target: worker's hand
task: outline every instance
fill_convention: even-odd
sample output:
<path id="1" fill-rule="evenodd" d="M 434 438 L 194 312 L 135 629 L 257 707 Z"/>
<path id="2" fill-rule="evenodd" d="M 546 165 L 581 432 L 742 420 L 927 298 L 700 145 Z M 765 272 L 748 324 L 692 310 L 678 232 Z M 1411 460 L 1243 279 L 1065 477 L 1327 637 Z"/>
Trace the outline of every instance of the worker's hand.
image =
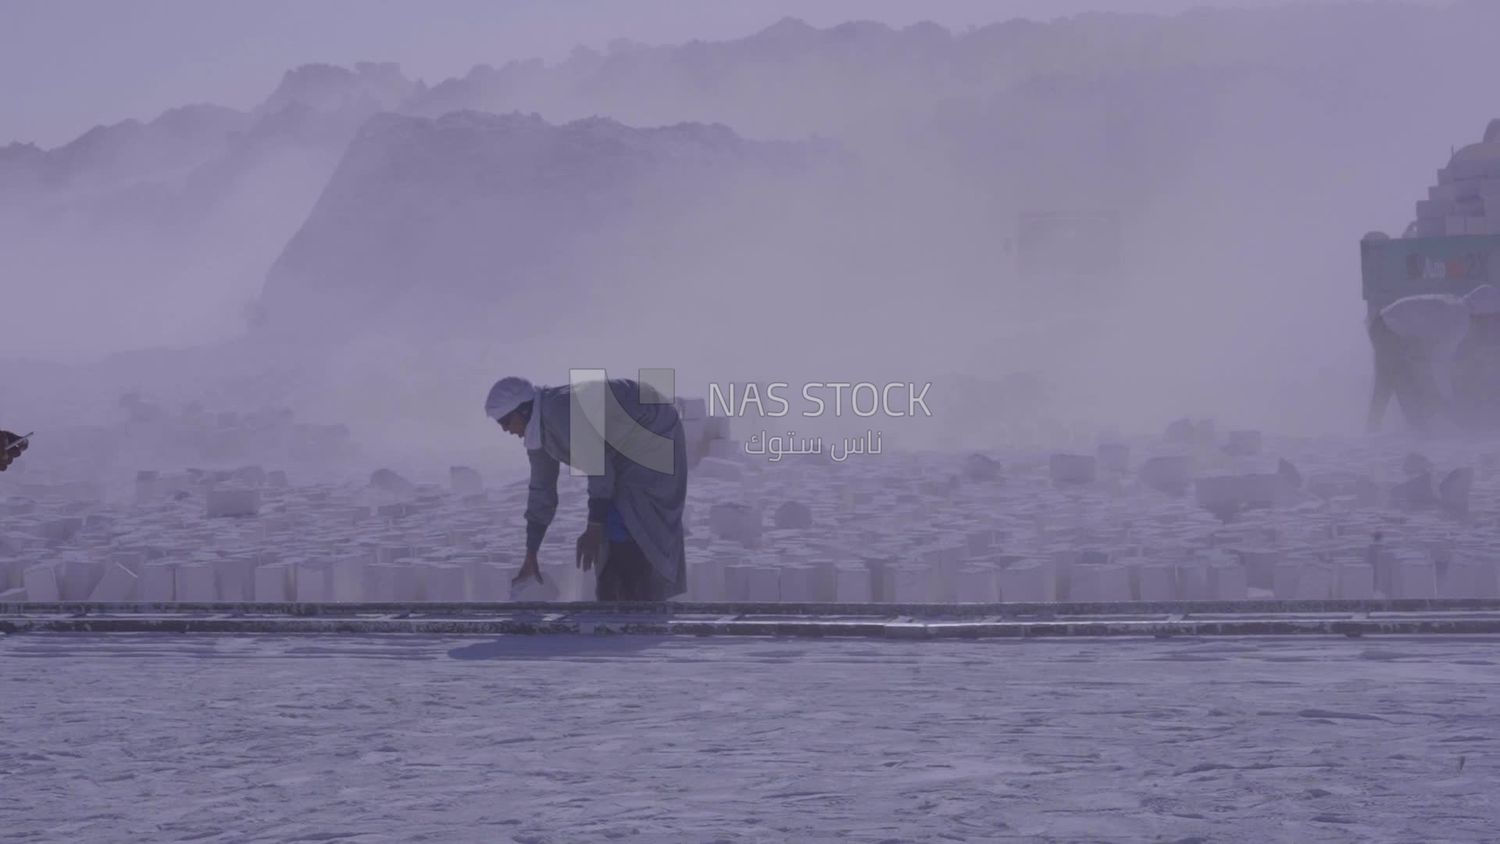
<path id="1" fill-rule="evenodd" d="M 520 586 L 529 578 L 534 578 L 539 585 L 544 582 L 539 566 L 538 554 L 534 552 L 528 552 L 520 570 L 512 581 L 512 586 Z"/>
<path id="2" fill-rule="evenodd" d="M 21 440 L 19 435 L 6 431 L 0 431 L 0 471 L 3 471 L 28 448 L 28 443 Z"/>
<path id="3" fill-rule="evenodd" d="M 579 537 L 576 546 L 576 564 L 584 571 L 590 571 L 599 559 L 604 539 L 604 529 L 602 524 L 590 523 Z"/>

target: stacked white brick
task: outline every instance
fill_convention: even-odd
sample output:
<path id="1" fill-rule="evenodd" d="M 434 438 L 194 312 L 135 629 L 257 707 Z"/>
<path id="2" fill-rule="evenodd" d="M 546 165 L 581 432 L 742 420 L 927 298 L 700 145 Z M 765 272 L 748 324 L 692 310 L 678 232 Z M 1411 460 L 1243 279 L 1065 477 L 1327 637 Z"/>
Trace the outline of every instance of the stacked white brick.
<path id="1" fill-rule="evenodd" d="M 1429 188 L 1428 197 L 1416 204 L 1416 221 L 1409 232 L 1419 237 L 1467 235 L 1500 235 L 1500 118 L 1489 124 L 1482 142 L 1466 146 L 1454 153 L 1448 165 L 1438 171 L 1436 184 Z"/>

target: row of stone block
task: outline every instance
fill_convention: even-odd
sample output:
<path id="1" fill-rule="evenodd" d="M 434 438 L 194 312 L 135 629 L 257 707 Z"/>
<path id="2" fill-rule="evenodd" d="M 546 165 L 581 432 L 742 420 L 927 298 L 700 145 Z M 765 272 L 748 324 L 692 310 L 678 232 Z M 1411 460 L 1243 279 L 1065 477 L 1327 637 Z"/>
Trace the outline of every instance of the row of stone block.
<path id="1" fill-rule="evenodd" d="M 1415 235 L 1420 237 L 1469 236 L 1477 235 L 1484 236 L 1500 234 L 1500 214 L 1486 207 L 1486 213 L 1469 215 L 1455 213 L 1444 216 L 1419 217 L 1415 224 Z"/>
<path id="2" fill-rule="evenodd" d="M 1060 566 L 1052 559 L 1011 558 L 1002 562 L 966 559 L 951 567 L 896 562 L 888 559 L 786 564 L 708 558 L 689 562 L 690 599 L 704 601 L 945 603 L 950 602 L 1020 602 L 1233 601 L 1251 598 L 1252 572 L 1264 572 L 1263 596 L 1286 600 L 1460 597 L 1500 597 L 1500 568 L 1478 560 L 1458 560 L 1440 576 L 1433 561 L 1415 557 L 1397 558 L 1378 580 L 1376 565 L 1352 560 L 1331 563 L 1321 558 L 1283 559 L 1263 553 L 1252 567 L 1226 556 L 1173 564 L 1138 560 Z"/>
<path id="3" fill-rule="evenodd" d="M 10 600 L 52 601 L 153 602 L 299 602 L 504 601 L 510 598 L 510 582 L 517 569 L 513 563 L 475 557 L 457 561 L 375 562 L 366 555 L 315 561 L 261 562 L 250 558 L 230 558 L 194 562 L 132 561 L 42 563 L 23 567 L 18 584 L 0 583 L 0 592 Z M 582 576 L 571 564 L 553 563 L 544 568 L 544 578 L 558 584 L 562 601 L 584 598 Z"/>
<path id="4" fill-rule="evenodd" d="M 898 603 L 1027 601 L 1035 602 L 1056 600 L 1055 580 L 1049 567 L 1036 562 L 1020 563 L 1004 569 L 982 566 L 961 566 L 944 578 L 928 567 L 871 561 L 793 565 L 706 560 L 690 563 L 688 598 L 699 601 Z"/>
<path id="5" fill-rule="evenodd" d="M 1500 597 L 1500 568 L 1487 558 L 1460 558 L 1441 568 L 1433 559 L 1414 555 L 1378 555 L 1374 564 L 1354 559 L 1332 561 L 1313 557 L 1281 559 L 1273 553 L 1257 552 L 1235 563 L 1226 558 L 1170 564 L 1136 560 L 1059 564 L 1059 560 L 1016 558 L 938 560 L 905 564 L 886 558 L 792 564 L 704 559 L 690 562 L 690 598 L 703 601 L 984 602 L 1244 600 L 1252 582 L 1266 576 L 1269 594 L 1280 600 L 1461 597 Z M 10 599 L 172 602 L 507 601 L 515 565 L 475 555 L 459 561 L 378 562 L 366 555 L 315 561 L 265 562 L 242 558 L 176 563 L 125 558 L 104 562 L 69 560 L 17 568 L 15 560 L 0 567 L 0 594 Z M 592 597 L 592 578 L 564 561 L 543 566 L 554 600 L 586 600 Z"/>

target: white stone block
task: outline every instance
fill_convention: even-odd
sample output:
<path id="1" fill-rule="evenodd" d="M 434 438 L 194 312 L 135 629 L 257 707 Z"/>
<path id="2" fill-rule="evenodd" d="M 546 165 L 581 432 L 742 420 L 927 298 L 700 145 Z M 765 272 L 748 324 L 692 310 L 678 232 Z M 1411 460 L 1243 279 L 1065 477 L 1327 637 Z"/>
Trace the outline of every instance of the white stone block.
<path id="1" fill-rule="evenodd" d="M 484 486 L 482 478 L 476 470 L 465 466 L 451 466 L 450 471 L 450 490 L 457 495 L 475 495 L 484 492 Z"/>
<path id="2" fill-rule="evenodd" d="M 811 600 L 820 603 L 830 603 L 837 600 L 836 566 L 832 561 L 824 559 L 811 564 L 812 586 Z"/>
<path id="3" fill-rule="evenodd" d="M 58 578 L 62 599 L 66 601 L 87 601 L 103 575 L 105 564 L 95 560 L 84 560 L 74 559 L 65 561 L 58 567 Z"/>
<path id="4" fill-rule="evenodd" d="M 742 465 L 737 461 L 713 457 L 704 457 L 689 473 L 695 478 L 701 478 L 732 482 L 738 482 L 743 480 L 745 471 Z"/>
<path id="5" fill-rule="evenodd" d="M 84 519 L 77 517 L 65 517 L 44 522 L 41 526 L 41 535 L 44 540 L 52 544 L 66 542 L 74 538 L 83 527 Z"/>
<path id="6" fill-rule="evenodd" d="M 403 563 L 393 564 L 394 580 L 394 600 L 398 602 L 412 602 L 420 600 L 420 587 L 417 572 L 414 565 Z M 513 597 L 516 591 L 512 589 Z M 534 579 L 528 583 L 535 583 Z M 547 588 L 551 588 L 549 583 Z"/>
<path id="7" fill-rule="evenodd" d="M 1436 598 L 1436 576 L 1435 565 L 1431 560 L 1413 557 L 1400 559 L 1394 571 L 1393 598 Z"/>
<path id="8" fill-rule="evenodd" d="M 1228 433 L 1224 451 L 1229 454 L 1237 456 L 1251 456 L 1260 454 L 1262 447 L 1262 433 L 1257 430 L 1233 430 Z"/>
<path id="9" fill-rule="evenodd" d="M 962 566 L 960 560 L 952 563 L 939 563 L 913 564 L 915 568 L 923 570 L 928 584 L 926 592 L 926 601 L 936 603 L 952 603 L 957 601 L 957 585 L 958 571 Z"/>
<path id="10" fill-rule="evenodd" d="M 719 602 L 724 600 L 724 565 L 721 561 L 711 558 L 705 559 L 690 559 L 688 563 L 688 600 L 695 602 Z"/>
<path id="11" fill-rule="evenodd" d="M 706 419 L 683 419 L 682 424 L 685 447 L 690 463 L 701 458 L 705 447 L 706 439 Z"/>
<path id="12" fill-rule="evenodd" d="M 479 602 L 502 602 L 508 600 L 511 579 L 519 572 L 519 566 L 509 563 L 486 562 L 473 566 L 470 570 L 469 592 L 471 600 Z M 369 600 L 361 589 L 362 594 L 358 600 Z M 361 582 L 368 583 L 368 578 L 364 578 Z"/>
<path id="13" fill-rule="evenodd" d="M 1169 602 L 1178 600 L 1176 570 L 1172 565 L 1156 563 L 1144 563 L 1132 568 L 1135 576 L 1134 595 L 1138 600 L 1153 602 Z"/>
<path id="14" fill-rule="evenodd" d="M 1102 599 L 1107 602 L 1127 602 L 1133 599 L 1131 584 L 1130 570 L 1124 566 L 1115 564 L 1100 567 L 1100 586 Z"/>
<path id="15" fill-rule="evenodd" d="M 887 568 L 891 590 L 888 601 L 899 604 L 926 603 L 933 601 L 932 573 L 926 568 L 906 565 L 898 565 Z"/>
<path id="16" fill-rule="evenodd" d="M 712 443 L 714 441 L 728 441 L 732 435 L 730 418 L 726 416 L 709 416 L 704 419 L 703 436 Z"/>
<path id="17" fill-rule="evenodd" d="M 1451 561 L 1438 576 L 1438 596 L 1442 598 L 1468 598 L 1477 597 L 1475 591 L 1478 569 L 1472 559 L 1464 557 Z"/>
<path id="18" fill-rule="evenodd" d="M 374 556 L 369 554 L 353 554 L 334 558 L 327 563 L 328 571 L 328 592 L 324 600 L 332 602 L 357 602 L 362 600 L 365 566 Z"/>
<path id="19" fill-rule="evenodd" d="M 128 569 L 117 563 L 111 563 L 106 566 L 100 579 L 88 597 L 90 602 L 114 603 L 134 601 L 138 577 Z"/>
<path id="20" fill-rule="evenodd" d="M 1208 587 L 1210 600 L 1223 601 L 1242 601 L 1248 597 L 1248 585 L 1245 569 L 1237 564 L 1218 563 L 1208 567 Z"/>
<path id="21" fill-rule="evenodd" d="M 776 529 L 808 529 L 813 527 L 813 514 L 811 508 L 806 504 L 795 501 L 786 501 L 777 507 L 773 515 L 773 523 Z"/>
<path id="22" fill-rule="evenodd" d="M 1101 566 L 1077 564 L 1068 568 L 1066 593 L 1068 602 L 1097 603 L 1105 600 L 1102 595 Z"/>
<path id="23" fill-rule="evenodd" d="M 957 601 L 963 603 L 996 603 L 999 599 L 998 574 L 993 567 L 962 567 L 955 574 L 955 596 Z"/>
<path id="24" fill-rule="evenodd" d="M 1334 573 L 1328 566 L 1320 564 L 1309 564 L 1302 567 L 1298 578 L 1295 599 L 1323 601 L 1332 599 L 1336 583 Z"/>
<path id="25" fill-rule="evenodd" d="M 1202 601 L 1211 600 L 1208 582 L 1208 567 L 1206 562 L 1194 560 L 1180 563 L 1176 567 L 1177 591 L 1182 601 Z"/>
<path id="26" fill-rule="evenodd" d="M 1283 560 L 1283 554 L 1277 549 L 1238 549 L 1233 552 L 1245 568 L 1248 587 L 1272 589 L 1275 568 Z"/>
<path id="27" fill-rule="evenodd" d="M 1034 561 L 1017 562 L 1000 570 L 997 575 L 1001 601 L 1011 603 L 1036 603 L 1057 601 L 1056 582 L 1052 566 Z"/>
<path id="28" fill-rule="evenodd" d="M 725 578 L 725 600 L 731 602 L 742 602 L 748 600 L 750 572 L 753 566 L 743 563 L 729 563 L 724 566 Z"/>
<path id="29" fill-rule="evenodd" d="M 994 529 L 987 528 L 978 530 L 969 531 L 965 536 L 965 543 L 967 552 L 971 557 L 984 554 L 995 548 L 1000 540 L 999 532 Z"/>
<path id="30" fill-rule="evenodd" d="M 1072 566 L 1069 579 L 1070 586 L 1068 600 L 1073 602 L 1096 603 L 1123 602 L 1131 600 L 1130 577 L 1128 569 L 1122 566 L 1093 564 Z"/>
<path id="31" fill-rule="evenodd" d="M 763 534 L 763 517 L 760 507 L 737 503 L 721 503 L 711 506 L 709 514 L 709 527 L 714 536 L 734 542 L 738 542 L 747 547 L 756 547 L 760 544 Z"/>
<path id="32" fill-rule="evenodd" d="M 1343 561 L 1338 564 L 1337 569 L 1338 578 L 1335 591 L 1337 598 L 1351 600 L 1369 600 L 1375 598 L 1374 573 L 1373 567 L 1366 563 Z"/>
<path id="33" fill-rule="evenodd" d="M 892 559 L 877 557 L 862 557 L 861 561 L 868 571 L 871 596 L 871 601 L 884 603 L 893 601 L 894 589 L 892 571 L 896 562 Z"/>
<path id="34" fill-rule="evenodd" d="M 218 559 L 212 563 L 215 573 L 219 601 L 235 603 L 254 601 L 254 573 L 256 566 L 256 558 L 249 556 L 236 556 Z"/>
<path id="35" fill-rule="evenodd" d="M 790 565 L 785 565 L 780 568 L 779 598 L 782 602 L 793 603 L 808 603 L 813 601 L 813 570 L 810 566 Z"/>
<path id="36" fill-rule="evenodd" d="M 258 515 L 260 503 L 260 493 L 258 489 L 226 489 L 210 489 L 206 495 L 207 516 L 211 518 L 228 517 L 246 517 Z"/>
<path id="37" fill-rule="evenodd" d="M 251 465 L 239 468 L 230 473 L 229 480 L 251 487 L 259 487 L 265 484 L 267 480 L 267 475 L 263 467 Z"/>
<path id="38" fill-rule="evenodd" d="M 1097 466 L 1104 471 L 1114 473 L 1126 473 L 1129 468 L 1130 449 L 1128 445 L 1119 443 L 1102 443 L 1096 449 Z"/>
<path id="39" fill-rule="evenodd" d="M 1193 459 L 1189 456 L 1181 455 L 1169 455 L 1150 458 L 1143 462 L 1137 474 L 1142 484 L 1156 491 L 1175 496 L 1183 495 L 1191 484 L 1194 467 Z"/>
<path id="40" fill-rule="evenodd" d="M 362 590 L 366 601 L 379 604 L 389 604 L 396 600 L 396 572 L 405 566 L 394 562 L 373 562 L 365 567 L 365 586 Z M 504 595 L 511 595 L 508 585 Z"/>
<path id="41" fill-rule="evenodd" d="M 745 575 L 746 595 L 745 600 L 753 603 L 776 602 L 781 600 L 780 591 L 780 574 L 779 567 L 771 565 L 752 565 L 748 567 Z"/>
<path id="42" fill-rule="evenodd" d="M 1194 483 L 1195 497 L 1198 505 L 1221 519 L 1226 519 L 1247 509 L 1270 507 L 1276 504 L 1283 479 L 1275 473 L 1249 473 L 1251 474 L 1208 476 L 1197 478 Z"/>
<path id="43" fill-rule="evenodd" d="M 1472 596 L 1478 598 L 1500 598 L 1500 566 L 1494 558 L 1488 557 L 1472 561 L 1474 567 Z"/>
<path id="44" fill-rule="evenodd" d="M 466 575 L 462 566 L 443 564 L 434 564 L 428 563 L 418 567 L 424 597 L 427 602 L 456 603 L 466 601 Z M 544 571 L 544 579 L 549 574 Z"/>
<path id="45" fill-rule="evenodd" d="M 1391 549 L 1377 544 L 1373 544 L 1367 549 L 1366 558 L 1374 568 L 1375 586 L 1378 593 L 1387 597 L 1392 597 L 1395 593 L 1395 573 L 1399 563 L 1399 558 Z"/>
<path id="46" fill-rule="evenodd" d="M 555 558 L 541 564 L 544 577 L 557 586 L 557 601 L 576 601 L 583 597 L 581 593 L 584 573 L 578 568 L 575 557 L 570 556 L 566 558 Z M 586 599 L 593 600 L 593 595 L 589 594 Z"/>
<path id="47" fill-rule="evenodd" d="M 834 568 L 836 601 L 840 603 L 870 603 L 873 599 L 871 588 L 871 572 L 865 565 L 839 565 Z"/>
<path id="48" fill-rule="evenodd" d="M 260 565 L 254 572 L 254 601 L 261 603 L 284 603 L 292 600 L 293 592 L 293 566 L 281 563 Z"/>
<path id="49" fill-rule="evenodd" d="M 1298 585 L 1305 563 L 1299 560 L 1291 560 L 1277 563 L 1273 569 L 1271 590 L 1275 598 L 1279 600 L 1296 600 L 1298 595 Z"/>
<path id="50" fill-rule="evenodd" d="M 557 601 L 559 596 L 559 590 L 555 580 L 546 579 L 544 574 L 544 580 L 540 583 L 533 577 L 528 577 L 518 583 L 513 581 L 510 588 L 509 597 L 510 601 L 522 603 L 552 603 Z"/>
<path id="51" fill-rule="evenodd" d="M 144 566 L 138 583 L 141 601 L 151 603 L 163 603 L 176 601 L 176 572 L 177 564 L 166 562 L 152 562 Z"/>
<path id="52" fill-rule="evenodd" d="M 1056 485 L 1075 485 L 1093 483 L 1097 474 L 1097 461 L 1093 455 L 1085 455 L 1056 453 L 1049 458 L 1049 472 L 1052 483 Z"/>
<path id="53" fill-rule="evenodd" d="M 710 458 L 725 461 L 734 461 L 741 460 L 745 457 L 743 444 L 729 439 L 709 439 L 707 446 L 706 459 Z"/>
<path id="54" fill-rule="evenodd" d="M 327 603 L 330 590 L 330 579 L 328 567 L 321 561 L 299 561 L 291 564 L 291 575 L 292 583 L 291 600 L 301 603 Z"/>
<path id="55" fill-rule="evenodd" d="M 52 563 L 30 566 L 24 570 L 22 583 L 30 602 L 59 602 L 62 598 L 56 568 Z"/>
<path id="56" fill-rule="evenodd" d="M 217 601 L 217 587 L 214 567 L 207 563 L 185 563 L 177 566 L 175 573 L 175 592 L 177 601 L 188 603 L 209 603 Z"/>

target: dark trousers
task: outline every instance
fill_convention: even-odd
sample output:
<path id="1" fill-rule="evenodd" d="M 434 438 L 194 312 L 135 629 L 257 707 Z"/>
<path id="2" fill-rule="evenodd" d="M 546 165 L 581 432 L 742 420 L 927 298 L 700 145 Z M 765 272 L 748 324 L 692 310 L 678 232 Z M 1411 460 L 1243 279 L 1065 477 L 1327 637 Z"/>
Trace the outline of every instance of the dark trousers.
<path id="1" fill-rule="evenodd" d="M 638 544 L 631 539 L 621 542 L 610 541 L 607 558 L 603 568 L 598 573 L 596 583 L 596 600 L 602 602 L 637 601 L 661 601 L 666 599 L 667 584 L 657 573 Z"/>

